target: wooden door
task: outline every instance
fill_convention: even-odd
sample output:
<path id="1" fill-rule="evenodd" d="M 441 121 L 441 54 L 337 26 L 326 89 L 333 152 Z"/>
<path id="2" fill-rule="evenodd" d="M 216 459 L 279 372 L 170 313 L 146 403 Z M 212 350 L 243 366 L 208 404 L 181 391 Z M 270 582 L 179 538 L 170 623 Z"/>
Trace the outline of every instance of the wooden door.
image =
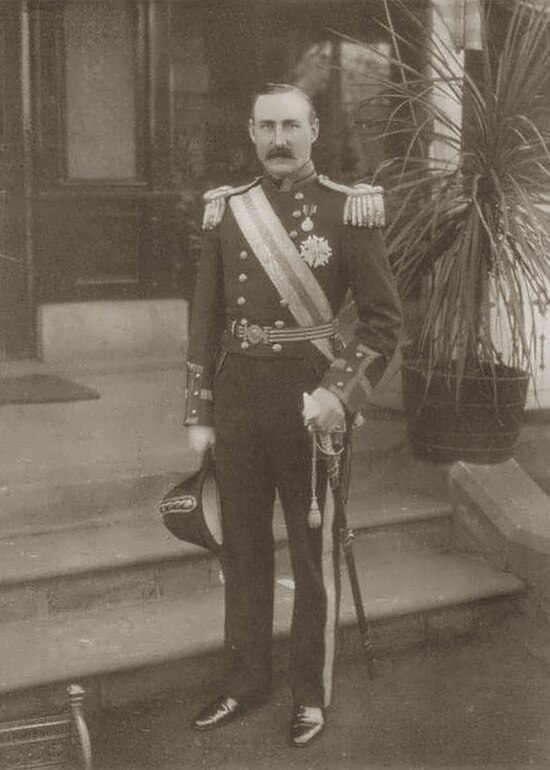
<path id="1" fill-rule="evenodd" d="M 178 268 L 184 260 L 185 241 L 178 226 L 177 207 L 178 193 L 170 179 L 170 112 L 169 67 L 166 37 L 169 26 L 170 4 L 167 0 L 103 0 L 89 4 L 74 0 L 36 0 L 33 7 L 35 156 L 36 164 L 36 261 L 40 279 L 40 302 L 178 296 L 182 289 Z"/>
<path id="2" fill-rule="evenodd" d="M 34 295 L 34 276 L 32 258 L 32 187 L 29 139 L 30 135 L 30 101 L 28 27 L 29 16 L 27 4 L 18 0 L 7 0 L 0 4 L 0 326 L 2 357 L 24 357 L 33 355 L 35 350 Z"/>
<path id="3" fill-rule="evenodd" d="M 200 194 L 208 186 L 242 181 L 259 171 L 246 131 L 250 94 L 266 80 L 299 80 L 301 68 L 316 50 L 331 51 L 327 69 L 330 81 L 316 97 L 323 131 L 314 151 L 320 170 L 340 178 L 366 177 L 383 156 L 384 148 L 373 148 L 363 116 L 356 122 L 345 91 L 357 93 L 356 84 L 342 83 L 343 49 L 352 47 L 331 30 L 358 36 L 362 42 L 382 44 L 387 34 L 372 22 L 381 4 L 354 0 L 325 2 L 269 0 L 117 0 L 25 0 L 31 3 L 34 177 L 35 207 L 33 235 L 39 302 L 189 296 L 192 290 L 197 241 L 196 236 Z M 366 49 L 358 44 L 354 55 L 368 77 L 372 61 L 358 54 Z M 352 136 L 355 152 L 350 153 L 348 137 Z M 359 167 L 356 150 L 363 159 Z"/>

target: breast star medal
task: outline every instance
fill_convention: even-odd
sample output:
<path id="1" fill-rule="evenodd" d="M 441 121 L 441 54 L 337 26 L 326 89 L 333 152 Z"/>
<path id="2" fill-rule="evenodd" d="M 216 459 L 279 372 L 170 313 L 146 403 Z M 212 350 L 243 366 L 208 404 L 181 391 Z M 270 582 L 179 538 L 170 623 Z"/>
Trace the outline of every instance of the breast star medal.
<path id="1" fill-rule="evenodd" d="M 301 243 L 300 256 L 309 267 L 314 268 L 326 265 L 332 253 L 332 249 L 326 238 L 314 235 L 310 235 L 306 240 Z"/>
<path id="2" fill-rule="evenodd" d="M 314 215 L 317 209 L 316 205 L 303 204 L 302 210 L 305 217 L 301 223 L 301 229 L 305 232 L 311 232 L 314 227 L 314 223 L 311 217 Z"/>

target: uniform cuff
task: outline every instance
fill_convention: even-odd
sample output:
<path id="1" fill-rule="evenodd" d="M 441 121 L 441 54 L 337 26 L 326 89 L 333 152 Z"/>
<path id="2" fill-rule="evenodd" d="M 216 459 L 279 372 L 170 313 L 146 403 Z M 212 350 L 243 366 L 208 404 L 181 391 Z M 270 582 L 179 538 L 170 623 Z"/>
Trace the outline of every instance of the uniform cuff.
<path id="1" fill-rule="evenodd" d="M 350 413 L 355 413 L 364 407 L 374 387 L 382 375 L 387 365 L 386 357 L 378 352 L 359 342 L 354 341 L 347 346 L 339 358 L 335 359 L 327 371 L 320 385 L 328 389 L 340 399 Z"/>
<path id="2" fill-rule="evenodd" d="M 211 388 L 206 387 L 205 378 L 205 366 L 187 362 L 187 385 L 185 393 L 185 425 L 213 425 L 213 396 Z"/>

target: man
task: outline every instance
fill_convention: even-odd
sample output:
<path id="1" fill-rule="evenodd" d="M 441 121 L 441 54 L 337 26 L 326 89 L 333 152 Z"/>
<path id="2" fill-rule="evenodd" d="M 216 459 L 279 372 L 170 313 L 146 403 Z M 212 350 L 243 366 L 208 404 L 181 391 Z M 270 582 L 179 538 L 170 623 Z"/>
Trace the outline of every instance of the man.
<path id="1" fill-rule="evenodd" d="M 321 527 L 308 518 L 312 494 L 326 501 L 326 474 L 320 466 L 318 485 L 312 490 L 311 435 L 303 424 L 302 394 L 310 393 L 315 409 L 315 430 L 328 434 L 341 430 L 364 405 L 369 393 L 383 373 L 397 345 L 401 322 L 400 306 L 379 229 L 367 227 L 380 219 L 380 187 L 345 188 L 317 175 L 309 155 L 320 129 L 313 105 L 307 94 L 292 86 L 271 84 L 254 97 L 248 130 L 266 174 L 242 188 L 221 188 L 206 195 L 204 242 L 191 318 L 186 415 L 191 447 L 201 454 L 214 442 L 221 505 L 224 545 L 222 559 L 225 582 L 225 674 L 221 696 L 197 715 L 192 725 L 200 731 L 217 727 L 265 700 L 270 691 L 274 569 L 272 514 L 276 489 L 283 505 L 295 585 L 290 662 L 293 705 L 289 737 L 293 746 L 304 746 L 322 730 L 331 695 L 339 590 L 337 534 L 332 511 L 325 505 Z M 359 316 L 353 339 L 345 348 L 338 339 L 335 319 L 350 288 Z"/>

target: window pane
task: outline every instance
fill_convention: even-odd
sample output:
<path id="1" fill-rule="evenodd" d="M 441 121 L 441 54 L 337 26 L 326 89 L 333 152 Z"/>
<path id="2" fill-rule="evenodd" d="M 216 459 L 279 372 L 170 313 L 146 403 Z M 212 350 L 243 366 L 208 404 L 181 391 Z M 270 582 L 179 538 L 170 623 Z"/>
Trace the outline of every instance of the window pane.
<path id="1" fill-rule="evenodd" d="M 173 180 L 176 186 L 181 187 L 205 174 L 206 152 L 206 138 L 205 127 L 208 117 L 210 74 L 206 56 L 206 48 L 201 14 L 197 12 L 197 8 L 182 4 L 174 4 L 172 11 L 172 17 L 170 47 L 171 79 L 173 94 L 173 133 L 174 153 L 172 166 Z"/>
<path id="2" fill-rule="evenodd" d="M 348 163 L 354 176 L 359 177 L 372 174 L 383 162 L 385 153 L 383 134 L 389 111 L 387 100 L 383 98 L 381 82 L 390 80 L 390 47 L 388 43 L 382 42 L 365 45 L 342 41 L 340 52 L 342 69 L 341 92 L 342 104 L 348 129 Z"/>
<path id="3" fill-rule="evenodd" d="M 136 177 L 136 122 L 133 13 L 124 0 L 95 0 L 91 3 L 75 2 L 66 4 L 64 12 L 66 79 L 67 161 L 69 178 L 92 179 L 120 179 Z"/>

